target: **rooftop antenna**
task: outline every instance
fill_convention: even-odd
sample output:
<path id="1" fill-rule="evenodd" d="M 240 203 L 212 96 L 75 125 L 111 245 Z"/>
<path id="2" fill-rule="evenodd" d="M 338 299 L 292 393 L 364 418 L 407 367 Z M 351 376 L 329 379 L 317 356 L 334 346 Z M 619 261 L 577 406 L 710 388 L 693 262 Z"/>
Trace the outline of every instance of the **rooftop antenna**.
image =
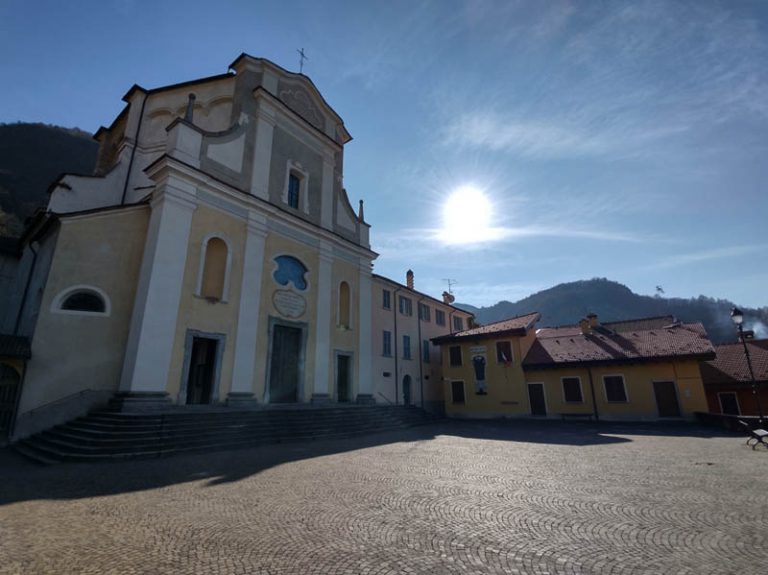
<path id="1" fill-rule="evenodd" d="M 303 69 L 304 61 L 309 59 L 305 55 L 303 47 L 299 50 L 300 49 L 296 49 L 300 56 L 300 73 L 304 74 L 303 73 Z"/>
<path id="2" fill-rule="evenodd" d="M 443 278 L 442 281 L 444 281 L 448 283 L 448 293 L 450 294 L 454 293 L 452 291 L 452 286 L 458 283 L 457 280 L 447 278 Z"/>

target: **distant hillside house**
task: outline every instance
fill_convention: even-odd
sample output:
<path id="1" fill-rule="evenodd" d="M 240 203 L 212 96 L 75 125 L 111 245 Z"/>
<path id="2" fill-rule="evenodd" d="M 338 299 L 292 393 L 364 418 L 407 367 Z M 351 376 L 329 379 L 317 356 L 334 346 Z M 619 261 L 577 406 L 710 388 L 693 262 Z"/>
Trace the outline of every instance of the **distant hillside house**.
<path id="1" fill-rule="evenodd" d="M 242 54 L 220 75 L 150 90 L 134 85 L 123 98 L 127 104 L 111 125 L 96 132 L 100 146 L 95 176 L 66 175 L 53 184 L 47 210 L 26 229 L 14 283 L 5 293 L 0 334 L 9 335 L 0 350 L 3 373 L 0 441 L 15 418 L 13 437 L 20 438 L 108 403 L 116 410 L 143 410 L 218 404 L 238 408 L 277 403 L 389 402 L 423 404 L 430 392 L 422 389 L 421 370 L 411 367 L 433 363 L 432 351 L 422 346 L 427 338 L 454 329 L 438 322 L 438 311 L 466 327 L 471 315 L 383 278 L 372 279 L 373 253 L 361 205 L 354 211 L 343 185 L 344 146 L 352 139 L 341 119 L 306 76 L 290 72 L 266 60 Z M 373 377 L 372 334 L 393 333 L 392 352 L 406 353 L 399 340 L 410 341 L 408 355 L 395 367 L 376 365 L 377 377 Z M 412 304 L 397 317 L 398 329 L 372 323 L 380 320 L 383 290 L 391 290 L 390 311 L 406 298 Z M 409 394 L 398 393 L 395 385 L 410 376 Z"/>
<path id="2" fill-rule="evenodd" d="M 710 412 L 734 415 L 759 415 L 756 395 L 753 391 L 752 380 L 748 367 L 743 344 L 739 343 L 719 345 L 715 347 L 717 358 L 701 363 L 701 371 Z M 746 341 L 749 352 L 757 389 L 764 414 L 768 409 L 768 339 Z"/>
<path id="3" fill-rule="evenodd" d="M 586 417 L 608 420 L 653 420 L 665 418 L 692 418 L 695 411 L 706 411 L 707 404 L 698 361 L 714 359 L 714 349 L 701 323 L 682 324 L 674 322 L 672 317 L 659 317 L 601 324 L 594 313 L 572 326 L 536 329 L 539 313 L 532 313 L 477 328 L 432 339 L 443 351 L 444 393 L 447 413 L 454 417 Z"/>

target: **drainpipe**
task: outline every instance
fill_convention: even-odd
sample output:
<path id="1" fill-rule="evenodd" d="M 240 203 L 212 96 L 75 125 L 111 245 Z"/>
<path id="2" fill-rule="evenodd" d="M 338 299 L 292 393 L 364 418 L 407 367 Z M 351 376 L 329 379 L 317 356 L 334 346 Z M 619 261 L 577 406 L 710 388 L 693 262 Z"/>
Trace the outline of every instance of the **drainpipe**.
<path id="1" fill-rule="evenodd" d="M 20 326 L 21 319 L 26 303 L 28 297 L 28 293 L 36 265 L 38 256 L 38 252 L 34 247 L 33 242 L 30 242 L 29 247 L 33 254 L 33 258 L 27 278 L 20 305 L 18 310 L 13 332 L 14 335 L 19 335 L 18 333 Z"/>
<path id="2" fill-rule="evenodd" d="M 395 362 L 395 373 L 394 377 L 395 383 L 395 405 L 398 405 L 399 391 L 399 382 L 398 359 L 398 341 L 397 318 L 399 304 L 397 294 L 401 291 L 398 287 L 393 293 L 393 311 L 394 319 L 393 350 Z"/>
<path id="3" fill-rule="evenodd" d="M 421 302 L 425 299 L 423 297 L 417 301 L 417 328 L 419 343 L 418 347 L 419 351 L 419 366 L 420 388 L 420 395 L 421 409 L 424 410 L 424 395 L 423 372 L 423 343 L 421 333 Z"/>
<path id="4" fill-rule="evenodd" d="M 596 400 L 595 390 L 594 386 L 592 370 L 591 365 L 588 369 L 589 380 L 592 397 L 593 409 L 595 417 L 595 421 L 599 423 L 599 415 Z"/>
<path id="5" fill-rule="evenodd" d="M 139 144 L 139 139 L 142 121 L 146 102 L 148 98 L 148 94 L 145 92 L 140 111 L 140 115 L 138 120 L 138 124 L 136 129 L 134 145 L 132 149 L 127 172 L 122 192 L 120 205 L 124 205 L 125 201 L 135 155 Z"/>

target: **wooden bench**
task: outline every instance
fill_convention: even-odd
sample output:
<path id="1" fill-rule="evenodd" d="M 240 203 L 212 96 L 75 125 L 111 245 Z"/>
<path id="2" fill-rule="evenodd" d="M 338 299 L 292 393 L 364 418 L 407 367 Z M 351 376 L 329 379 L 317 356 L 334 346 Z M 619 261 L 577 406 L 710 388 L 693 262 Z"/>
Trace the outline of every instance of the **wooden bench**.
<path id="1" fill-rule="evenodd" d="M 568 419 L 572 419 L 593 421 L 594 413 L 561 413 L 562 421 L 567 421 Z"/>
<path id="2" fill-rule="evenodd" d="M 768 449 L 768 431 L 761 429 L 753 429 L 745 422 L 739 419 L 739 423 L 750 437 L 747 440 L 746 444 L 750 446 L 750 442 L 754 441 L 754 444 L 751 444 L 753 451 L 759 443 L 767 447 Z"/>

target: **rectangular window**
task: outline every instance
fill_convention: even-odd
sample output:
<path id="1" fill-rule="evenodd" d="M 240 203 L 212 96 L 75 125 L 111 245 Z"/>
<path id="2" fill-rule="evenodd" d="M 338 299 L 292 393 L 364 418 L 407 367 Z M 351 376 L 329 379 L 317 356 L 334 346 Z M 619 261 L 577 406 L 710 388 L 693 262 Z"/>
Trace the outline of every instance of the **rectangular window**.
<path id="1" fill-rule="evenodd" d="M 392 332 L 384 330 L 383 333 L 383 342 L 382 355 L 388 357 L 392 357 Z"/>
<path id="2" fill-rule="evenodd" d="M 406 335 L 403 335 L 403 359 L 411 359 L 411 345 L 410 336 Z"/>
<path id="3" fill-rule="evenodd" d="M 451 346 L 449 349 L 449 358 L 451 367 L 458 367 L 462 366 L 462 359 L 461 346 Z"/>
<path id="4" fill-rule="evenodd" d="M 580 378 L 576 377 L 563 377 L 562 382 L 565 402 L 570 403 L 582 403 L 583 399 Z"/>
<path id="5" fill-rule="evenodd" d="M 511 342 L 509 341 L 496 341 L 496 355 L 498 363 L 511 363 L 513 360 Z"/>
<path id="6" fill-rule="evenodd" d="M 420 302 L 418 307 L 419 311 L 419 319 L 427 322 L 431 321 L 431 308 L 427 305 Z"/>
<path id="7" fill-rule="evenodd" d="M 288 205 L 293 208 L 298 209 L 299 207 L 299 194 L 301 185 L 301 181 L 299 177 L 292 173 L 289 175 L 288 194 Z"/>
<path id="8" fill-rule="evenodd" d="M 464 381 L 451 381 L 452 395 L 452 404 L 465 404 Z"/>
<path id="9" fill-rule="evenodd" d="M 604 376 L 603 379 L 607 402 L 622 402 L 626 403 L 628 401 L 626 392 L 624 378 L 620 374 L 615 376 Z"/>
<path id="10" fill-rule="evenodd" d="M 445 326 L 446 322 L 445 321 L 445 314 L 442 310 L 436 309 L 435 312 L 435 321 L 437 325 Z"/>
<path id="11" fill-rule="evenodd" d="M 412 300 L 409 298 L 403 296 L 399 296 L 399 310 L 402 315 L 412 316 Z"/>
<path id="12" fill-rule="evenodd" d="M 426 364 L 430 362 L 430 344 L 429 340 L 424 339 L 422 343 L 422 354 L 423 360 Z"/>
<path id="13" fill-rule="evenodd" d="M 383 291 L 382 289 L 382 307 L 385 309 L 391 309 L 391 294 L 390 290 L 388 290 L 384 289 Z"/>
<path id="14" fill-rule="evenodd" d="M 454 331 L 461 331 L 464 329 L 463 322 L 463 318 L 459 317 L 454 317 L 453 320 L 453 325 Z"/>

